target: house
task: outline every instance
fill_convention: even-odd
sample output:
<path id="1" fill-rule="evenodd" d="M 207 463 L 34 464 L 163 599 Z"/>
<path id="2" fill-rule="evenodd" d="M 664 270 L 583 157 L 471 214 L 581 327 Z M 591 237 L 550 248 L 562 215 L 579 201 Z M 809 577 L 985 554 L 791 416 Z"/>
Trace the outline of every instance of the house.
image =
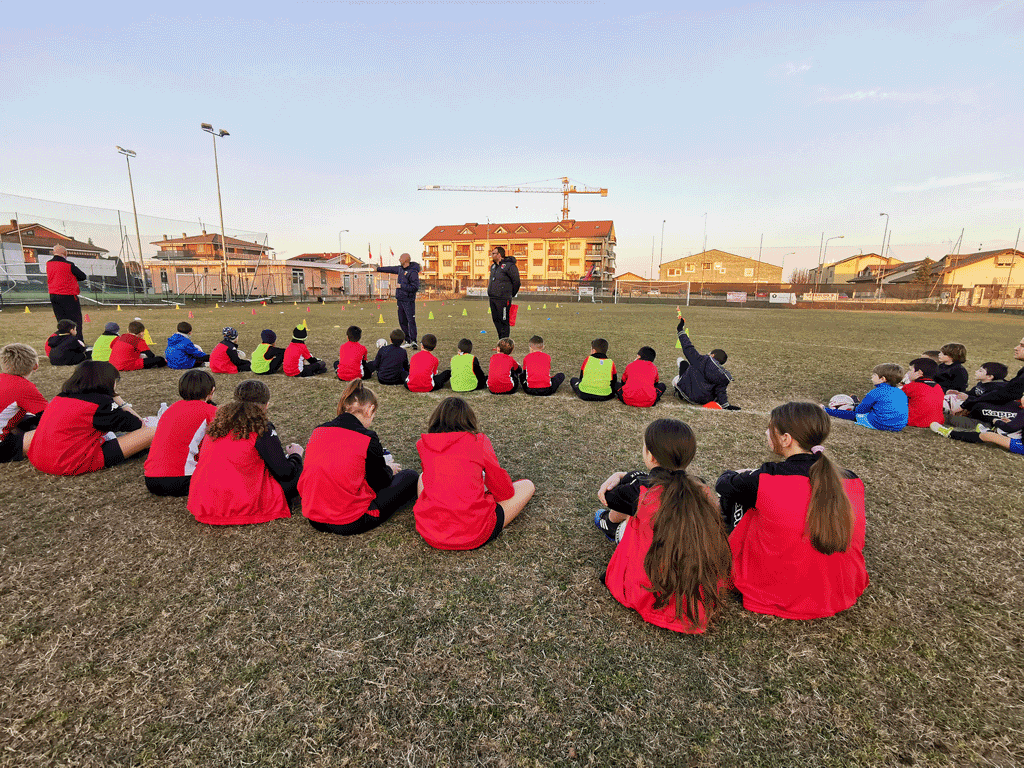
<path id="1" fill-rule="evenodd" d="M 339 264 L 345 266 L 366 266 L 367 264 L 352 254 L 347 252 L 325 252 L 323 253 L 306 253 L 287 259 L 287 261 L 295 261 L 318 262 L 329 264 Z"/>
<path id="2" fill-rule="evenodd" d="M 967 254 L 948 254 L 933 267 L 933 274 L 938 275 L 940 284 L 949 287 L 958 286 L 958 299 L 961 303 L 969 302 L 975 306 L 1002 296 L 1009 285 L 1012 299 L 1020 299 L 1024 294 L 1024 289 L 1012 287 L 1024 285 L 1024 252 L 1010 248 Z"/>
<path id="3" fill-rule="evenodd" d="M 435 226 L 420 240 L 423 244 L 421 278 L 451 280 L 455 283 L 471 280 L 487 280 L 491 266 L 490 251 L 494 246 L 503 246 L 507 255 L 515 256 L 522 280 L 577 280 L 585 278 L 610 278 L 615 269 L 615 234 L 613 221 L 578 221 L 572 219 L 557 222 L 502 223 L 450 225 Z"/>
<path id="4" fill-rule="evenodd" d="M 890 257 L 883 257 L 874 253 L 853 255 L 836 262 L 828 263 L 810 270 L 810 281 L 821 285 L 847 283 L 862 275 L 865 269 L 891 268 L 901 264 L 901 260 Z"/>
<path id="5" fill-rule="evenodd" d="M 777 283 L 782 281 L 782 268 L 773 264 L 729 253 L 716 249 L 706 251 L 662 263 L 659 267 L 659 281 L 715 283 L 741 283 L 762 282 Z"/>
<path id="6" fill-rule="evenodd" d="M 645 278 L 632 272 L 626 272 L 611 278 L 616 282 L 646 282 L 648 278 Z"/>
<path id="7" fill-rule="evenodd" d="M 69 260 L 76 264 L 88 274 L 125 285 L 124 264 L 116 259 L 103 259 L 108 250 L 89 243 L 84 243 L 38 223 L 21 223 L 12 219 L 8 225 L 0 225 L 0 254 L 2 261 L 0 268 L 0 282 L 45 282 L 45 265 L 52 255 L 54 246 L 62 245 L 66 248 Z M 138 274 L 138 264 L 134 274 Z"/>

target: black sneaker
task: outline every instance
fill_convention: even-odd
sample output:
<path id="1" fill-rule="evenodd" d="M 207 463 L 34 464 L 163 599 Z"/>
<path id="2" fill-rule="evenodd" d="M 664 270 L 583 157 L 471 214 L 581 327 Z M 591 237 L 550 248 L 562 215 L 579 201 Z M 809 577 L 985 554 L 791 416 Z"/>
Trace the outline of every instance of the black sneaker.
<path id="1" fill-rule="evenodd" d="M 596 510 L 594 518 L 594 523 L 597 528 L 602 531 L 609 540 L 615 542 L 618 529 L 621 524 L 617 524 L 610 521 L 609 516 L 609 510 L 604 508 Z"/>

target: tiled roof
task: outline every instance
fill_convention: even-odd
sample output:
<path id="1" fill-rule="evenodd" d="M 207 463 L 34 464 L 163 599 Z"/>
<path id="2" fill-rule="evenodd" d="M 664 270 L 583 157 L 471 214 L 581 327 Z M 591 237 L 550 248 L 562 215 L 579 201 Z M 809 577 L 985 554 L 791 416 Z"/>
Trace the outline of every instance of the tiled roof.
<path id="1" fill-rule="evenodd" d="M 18 237 L 17 233 L 8 231 L 7 233 L 0 232 L 3 236 L 4 242 L 11 243 L 20 243 L 27 247 L 51 249 L 58 244 L 63 245 L 69 253 L 81 255 L 96 255 L 108 253 L 108 250 L 101 247 L 80 242 L 71 238 L 63 237 L 56 238 L 52 237 L 24 236 Z"/>
<path id="2" fill-rule="evenodd" d="M 598 221 L 583 221 L 570 220 L 559 222 L 524 222 L 480 224 L 475 223 L 435 226 L 422 238 L 420 242 L 437 241 L 472 241 L 482 239 L 503 240 L 557 238 L 597 238 L 614 237 L 614 226 L 612 220 Z"/>
<path id="3" fill-rule="evenodd" d="M 221 236 L 218 232 L 212 234 L 208 234 L 171 239 L 164 239 L 149 243 L 151 244 L 161 246 L 208 243 L 212 244 L 221 240 Z M 264 250 L 274 250 L 272 246 L 265 246 L 258 243 L 242 240 L 228 236 L 225 240 L 227 245 L 242 246 Z"/>
<path id="4" fill-rule="evenodd" d="M 1010 248 L 1004 248 L 995 250 L 958 255 L 950 254 L 943 257 L 937 264 L 943 273 L 984 261 L 993 258 L 998 255 L 1006 253 L 1015 253 L 1019 256 L 1024 256 L 1024 252 Z"/>

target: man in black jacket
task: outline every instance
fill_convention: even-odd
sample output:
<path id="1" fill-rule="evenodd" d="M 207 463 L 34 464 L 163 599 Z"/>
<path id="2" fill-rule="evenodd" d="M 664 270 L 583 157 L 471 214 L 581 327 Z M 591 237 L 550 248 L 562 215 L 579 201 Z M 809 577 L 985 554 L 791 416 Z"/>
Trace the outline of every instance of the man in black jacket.
<path id="1" fill-rule="evenodd" d="M 403 347 L 417 349 L 417 329 L 415 317 L 415 304 L 416 296 L 419 286 L 419 279 L 420 263 L 412 262 L 409 253 L 403 253 L 399 258 L 399 266 L 393 267 L 378 266 L 375 271 L 398 275 L 398 286 L 396 293 L 399 325 L 405 335 L 406 341 Z"/>
<path id="2" fill-rule="evenodd" d="M 501 246 L 495 246 L 491 251 L 492 263 L 488 286 L 488 296 L 490 300 L 490 309 L 498 340 L 510 337 L 510 315 L 512 300 L 520 290 L 520 278 L 515 257 L 505 255 L 505 249 Z"/>

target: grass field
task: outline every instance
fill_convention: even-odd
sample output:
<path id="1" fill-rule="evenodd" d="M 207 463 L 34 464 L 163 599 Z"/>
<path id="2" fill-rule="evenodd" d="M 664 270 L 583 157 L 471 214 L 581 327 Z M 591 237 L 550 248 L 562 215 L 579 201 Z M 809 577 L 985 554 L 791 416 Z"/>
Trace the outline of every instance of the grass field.
<path id="1" fill-rule="evenodd" d="M 756 466 L 769 458 L 763 437 L 771 407 L 788 399 L 824 400 L 836 392 L 865 393 L 874 364 L 907 361 L 950 340 L 967 344 L 969 371 L 990 358 L 1012 364 L 1011 350 L 1024 333 L 1019 318 L 980 315 L 856 313 L 713 308 L 686 313 L 697 348 L 724 347 L 736 378 L 729 395 L 744 411 L 715 413 L 667 399 L 651 411 L 574 400 L 567 386 L 554 398 L 468 396 L 509 473 L 536 481 L 538 495 L 497 542 L 473 553 L 446 553 L 424 545 L 407 510 L 373 533 L 347 539 L 314 532 L 300 515 L 258 526 L 218 529 L 197 525 L 181 501 L 152 498 L 143 486 L 141 461 L 80 478 L 44 477 L 26 463 L 2 466 L 0 529 L 0 766 L 337 766 L 454 765 L 683 766 L 1018 765 L 1024 763 L 1021 456 L 943 440 L 925 430 L 885 435 L 840 422 L 828 444 L 835 458 L 861 475 L 868 490 L 866 560 L 872 583 L 855 607 L 831 619 L 800 623 L 746 613 L 735 603 L 705 636 L 681 636 L 646 624 L 613 600 L 597 579 L 612 551 L 591 523 L 598 484 L 614 470 L 638 468 L 642 429 L 658 415 L 686 420 L 699 436 L 695 470 L 712 481 L 724 469 Z M 519 360 L 530 334 L 545 336 L 556 370 L 576 371 L 594 336 L 606 336 L 620 371 L 643 343 L 655 346 L 663 381 L 671 378 L 675 357 L 674 309 L 654 307 L 524 302 L 515 334 Z M 295 322 L 309 318 L 311 351 L 332 362 L 346 326 L 360 323 L 368 346 L 396 326 L 395 305 L 348 305 L 197 310 L 195 340 L 210 350 L 226 324 L 241 329 L 241 347 L 251 352 L 265 326 L 286 341 Z M 306 442 L 313 427 L 333 416 L 341 386 L 333 377 L 297 380 L 273 377 L 271 415 L 284 442 Z M 416 395 L 371 383 L 382 403 L 374 427 L 400 463 L 418 468 L 414 444 L 440 394 Z M 496 339 L 483 302 L 420 305 L 420 331 L 438 334 L 443 361 L 462 335 L 474 340 L 485 361 Z M 176 371 L 124 373 L 119 390 L 143 416 L 176 399 Z M 0 342 L 27 341 L 40 349 L 54 322 L 48 311 L 0 315 Z M 139 311 L 160 348 L 186 311 Z M 44 363 L 33 381 L 50 398 L 70 372 Z M 135 313 L 92 310 L 85 337 L 91 342 L 110 318 L 125 326 Z M 218 376 L 220 403 L 241 377 Z"/>

